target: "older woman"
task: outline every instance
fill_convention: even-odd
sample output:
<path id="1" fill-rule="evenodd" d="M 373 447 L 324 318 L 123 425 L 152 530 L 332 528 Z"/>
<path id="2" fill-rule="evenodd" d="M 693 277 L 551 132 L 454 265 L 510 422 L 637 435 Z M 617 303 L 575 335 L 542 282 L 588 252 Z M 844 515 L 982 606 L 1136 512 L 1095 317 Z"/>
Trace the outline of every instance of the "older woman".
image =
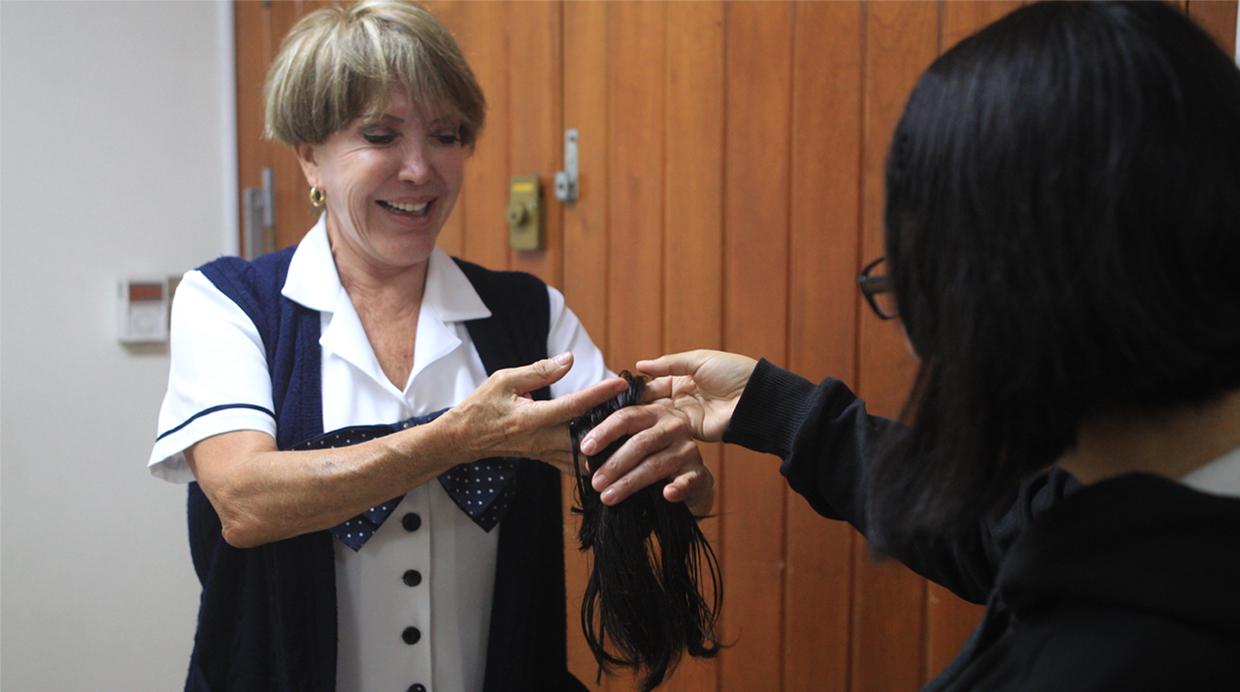
<path id="1" fill-rule="evenodd" d="M 294 148 L 310 187 L 310 201 L 325 212 L 298 246 L 250 262 L 225 257 L 186 274 L 174 303 L 171 375 L 149 468 L 161 478 L 190 483 L 190 544 L 203 592 L 187 689 L 392 690 L 562 689 L 580 687 L 565 668 L 564 597 L 559 472 L 528 457 L 568 469 L 571 450 L 565 421 L 616 394 L 624 383 L 609 378 L 601 355 L 559 293 L 529 275 L 493 272 L 449 257 L 434 246 L 461 188 L 463 164 L 483 124 L 485 99 L 453 39 L 431 15 L 407 3 L 378 2 L 311 13 L 290 31 L 268 75 L 267 133 Z M 671 478 L 667 497 L 709 502 L 709 478 L 680 418 L 652 409 L 632 447 Z"/>
<path id="2" fill-rule="evenodd" d="M 870 301 L 881 318 L 899 317 L 921 364 L 906 410 L 910 428 L 877 418 L 837 379 L 815 385 L 774 365 L 735 354 L 699 350 L 637 364 L 649 374 L 668 376 L 651 385 L 693 417 L 698 436 L 777 454 L 790 486 L 824 516 L 849 521 L 914 570 L 987 607 L 983 620 L 954 663 L 927 686 L 933 690 L 1109 690 L 1238 689 L 1240 673 L 1240 273 L 1240 71 L 1189 18 L 1164 3 L 1049 3 L 1022 8 L 944 53 L 919 80 L 895 133 L 887 167 L 886 249 L 889 277 L 874 262 L 861 274 L 861 289 L 868 298 L 894 294 L 894 304 Z M 625 425 L 623 411 L 594 430 L 581 448 L 588 452 Z M 627 462 L 617 453 L 595 477 L 621 474 Z"/>

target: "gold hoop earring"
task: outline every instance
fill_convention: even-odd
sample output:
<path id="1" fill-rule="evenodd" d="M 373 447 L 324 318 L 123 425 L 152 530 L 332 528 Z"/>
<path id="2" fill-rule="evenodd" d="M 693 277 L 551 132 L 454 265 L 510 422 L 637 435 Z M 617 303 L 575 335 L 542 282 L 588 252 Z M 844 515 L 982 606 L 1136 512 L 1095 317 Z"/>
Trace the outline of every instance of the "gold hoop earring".
<path id="1" fill-rule="evenodd" d="M 326 192 L 320 189 L 315 186 L 311 186 L 309 192 L 309 200 L 312 206 L 319 209 L 325 205 Z"/>

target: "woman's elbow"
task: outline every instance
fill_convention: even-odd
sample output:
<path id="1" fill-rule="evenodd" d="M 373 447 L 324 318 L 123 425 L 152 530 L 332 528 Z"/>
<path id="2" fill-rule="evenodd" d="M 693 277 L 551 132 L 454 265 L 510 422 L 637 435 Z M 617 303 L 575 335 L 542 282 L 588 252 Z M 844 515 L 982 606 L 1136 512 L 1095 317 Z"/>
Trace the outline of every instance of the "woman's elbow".
<path id="1" fill-rule="evenodd" d="M 214 493 L 206 493 L 220 519 L 222 539 L 231 546 L 240 549 L 257 547 L 270 541 L 269 528 L 265 522 L 253 512 L 248 510 L 244 501 L 233 497 L 227 490 Z"/>
<path id="2" fill-rule="evenodd" d="M 222 528 L 221 532 L 223 540 L 233 548 L 243 549 L 257 547 L 269 542 L 261 533 L 253 523 L 234 521 L 227 521 L 221 520 Z"/>

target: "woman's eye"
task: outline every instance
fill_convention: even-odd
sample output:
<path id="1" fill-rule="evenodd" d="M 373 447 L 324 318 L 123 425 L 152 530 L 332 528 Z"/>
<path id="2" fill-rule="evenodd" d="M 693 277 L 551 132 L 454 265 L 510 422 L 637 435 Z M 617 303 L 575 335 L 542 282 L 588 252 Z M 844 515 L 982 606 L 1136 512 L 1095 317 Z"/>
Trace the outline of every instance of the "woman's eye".
<path id="1" fill-rule="evenodd" d="M 460 137 L 458 133 L 454 131 L 446 131 L 432 135 L 433 139 L 438 143 L 444 145 L 455 145 L 460 143 Z"/>
<path id="2" fill-rule="evenodd" d="M 394 141 L 395 137 L 394 135 L 386 133 L 363 133 L 362 135 L 365 141 L 371 144 L 378 144 L 376 145 L 388 144 Z"/>

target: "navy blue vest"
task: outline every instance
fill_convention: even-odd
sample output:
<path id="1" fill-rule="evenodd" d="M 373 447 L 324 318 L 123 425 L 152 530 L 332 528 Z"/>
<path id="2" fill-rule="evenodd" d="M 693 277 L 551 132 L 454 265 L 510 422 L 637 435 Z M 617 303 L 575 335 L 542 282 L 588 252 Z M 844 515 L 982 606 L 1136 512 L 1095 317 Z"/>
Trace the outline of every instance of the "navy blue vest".
<path id="1" fill-rule="evenodd" d="M 186 685 L 186 690 L 224 690 L 333 691 L 336 682 L 337 616 L 332 537 L 324 530 L 248 549 L 233 548 L 222 539 L 220 519 L 196 483 L 189 486 L 188 519 L 191 554 L 202 588 L 197 630 Z M 485 673 L 484 690 L 579 690 L 585 688 L 566 669 L 563 533 L 559 471 L 534 461 L 520 461 L 517 474 L 517 495 L 502 522 Z M 278 447 L 283 450 L 323 433 L 320 370 L 320 315 L 280 295 L 294 247 L 251 261 L 222 257 L 199 269 L 250 317 L 263 340 L 271 378 Z M 529 274 L 490 271 L 468 262 L 456 260 L 493 316 L 465 323 L 488 373 L 545 358 L 550 317 L 546 285 Z M 546 388 L 533 393 L 538 400 L 550 397 Z"/>

